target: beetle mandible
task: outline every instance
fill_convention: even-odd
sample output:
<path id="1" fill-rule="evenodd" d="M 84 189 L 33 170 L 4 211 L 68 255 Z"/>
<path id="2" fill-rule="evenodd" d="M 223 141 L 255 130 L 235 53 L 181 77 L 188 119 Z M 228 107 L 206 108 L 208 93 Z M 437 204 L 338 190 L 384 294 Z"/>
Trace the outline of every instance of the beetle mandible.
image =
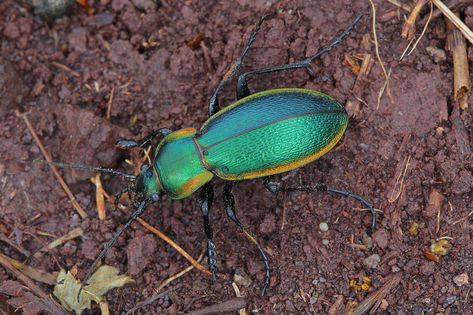
<path id="1" fill-rule="evenodd" d="M 208 263 L 215 281 L 217 268 L 216 251 L 209 219 L 209 213 L 213 198 L 212 177 L 226 179 L 223 196 L 224 206 L 228 216 L 257 248 L 264 264 L 265 278 L 262 294 L 264 295 L 270 283 L 269 259 L 254 235 L 243 226 L 236 216 L 232 187 L 234 181 L 264 177 L 266 188 L 273 193 L 285 191 L 325 191 L 356 199 L 361 202 L 372 212 L 372 229 L 377 221 L 372 204 L 360 196 L 350 192 L 328 187 L 323 185 L 283 187 L 280 183 L 268 180 L 268 176 L 298 168 L 319 158 L 335 146 L 342 137 L 348 125 L 348 116 L 343 106 L 328 95 L 312 90 L 296 88 L 273 89 L 255 93 L 250 92 L 247 81 L 248 77 L 266 73 L 305 68 L 312 75 L 311 63 L 338 44 L 346 37 L 360 20 L 363 15 L 359 15 L 349 25 L 346 30 L 333 39 L 329 44 L 310 57 L 291 63 L 258 69 L 239 74 L 236 89 L 236 102 L 220 110 L 218 97 L 224 86 L 237 75 L 245 57 L 253 43 L 265 17 L 261 17 L 251 34 L 240 56 L 231 66 L 211 96 L 208 106 L 208 119 L 200 129 L 188 128 L 175 131 L 165 128 L 158 129 L 139 141 L 123 139 L 116 141 L 119 147 L 128 149 L 147 146 L 159 135 L 164 136 L 154 152 L 151 165 L 144 165 L 137 177 L 109 169 L 75 166 L 79 168 L 93 169 L 124 176 L 133 182 L 128 189 L 134 193 L 134 212 L 126 223 L 105 246 L 89 270 L 83 282 L 85 283 L 99 262 L 125 229 L 141 214 L 150 203 L 158 201 L 164 193 L 172 199 L 183 199 L 200 189 L 199 205 L 202 213 L 207 245 Z"/>

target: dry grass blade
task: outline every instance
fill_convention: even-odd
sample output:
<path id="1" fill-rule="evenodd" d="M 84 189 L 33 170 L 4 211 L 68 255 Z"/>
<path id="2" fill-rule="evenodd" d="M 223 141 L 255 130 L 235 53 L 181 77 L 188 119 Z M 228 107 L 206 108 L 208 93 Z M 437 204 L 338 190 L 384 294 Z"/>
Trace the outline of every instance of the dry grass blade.
<path id="1" fill-rule="evenodd" d="M 379 43 L 377 38 L 376 23 L 376 8 L 372 0 L 369 0 L 372 8 L 372 29 L 375 45 L 375 49 L 377 58 L 382 70 L 385 77 L 386 83 L 385 83 L 388 96 L 392 104 L 393 102 L 394 104 L 394 100 L 391 93 L 389 81 L 389 75 L 385 67 L 380 55 L 379 50 Z"/>
<path id="2" fill-rule="evenodd" d="M 410 155 L 404 160 L 403 165 L 404 163 L 403 171 L 402 168 L 399 174 L 396 178 L 396 181 L 392 192 L 388 200 L 391 203 L 395 202 L 398 199 L 402 192 L 404 187 L 404 181 L 409 165 L 410 159 Z"/>
<path id="3" fill-rule="evenodd" d="M 467 52 L 467 46 L 464 38 L 461 32 L 457 29 L 456 29 L 451 21 L 447 20 L 446 22 L 448 31 L 446 48 L 451 52 L 454 66 L 454 98 L 462 111 L 468 107 L 468 96 L 471 87 L 469 75 L 469 66 Z"/>
<path id="4" fill-rule="evenodd" d="M 468 40 L 472 45 L 473 43 L 473 32 L 449 9 L 442 1 L 438 0 L 432 0 L 432 1 L 437 7 L 462 33 Z"/>
<path id="5" fill-rule="evenodd" d="M 12 258 L 6 257 L 9 261 L 13 267 L 14 267 L 25 274 L 27 276 L 36 281 L 37 281 L 51 285 L 54 285 L 56 282 L 56 278 L 57 277 L 52 274 L 45 271 L 36 269 L 32 267 L 25 265 L 22 263 Z"/>
<path id="6" fill-rule="evenodd" d="M 48 164 L 52 170 L 55 176 L 59 183 L 70 199 L 71 203 L 78 213 L 82 219 L 86 218 L 87 214 L 82 208 L 79 204 L 69 188 L 55 166 L 51 164 L 52 160 L 51 156 L 46 150 L 36 133 L 31 123 L 25 113 L 20 113 L 19 111 L 15 111 L 16 116 L 23 119 L 26 125 L 43 155 L 45 159 L 49 162 Z"/>
<path id="7" fill-rule="evenodd" d="M 353 315 L 360 315 L 368 313 L 373 314 L 375 313 L 382 299 L 384 299 L 389 292 L 398 285 L 401 279 L 401 274 L 394 274 L 387 280 L 385 284 L 376 291 L 367 296 L 356 308 L 347 312 L 348 314 Z"/>
<path id="8" fill-rule="evenodd" d="M 466 216 L 456 221 L 451 224 L 452 226 L 462 222 L 469 218 L 469 217 L 473 215 L 473 211 L 470 211 Z"/>
<path id="9" fill-rule="evenodd" d="M 47 245 L 34 254 L 35 259 L 36 258 L 40 258 L 42 255 L 41 251 L 42 252 L 46 252 L 62 244 L 63 243 L 80 236 L 83 235 L 83 231 L 81 228 L 77 228 L 72 230 L 67 234 L 63 236 L 58 238 Z"/>

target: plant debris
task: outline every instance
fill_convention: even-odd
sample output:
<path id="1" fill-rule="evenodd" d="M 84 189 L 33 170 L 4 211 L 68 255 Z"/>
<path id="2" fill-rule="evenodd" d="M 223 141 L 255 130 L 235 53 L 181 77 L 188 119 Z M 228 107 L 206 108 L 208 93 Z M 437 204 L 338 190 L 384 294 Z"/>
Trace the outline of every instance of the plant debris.
<path id="1" fill-rule="evenodd" d="M 114 267 L 103 265 L 92 275 L 85 286 L 81 289 L 81 282 L 75 278 L 70 271 L 61 270 L 58 276 L 56 285 L 53 293 L 59 300 L 64 307 L 70 311 L 73 311 L 77 314 L 81 314 L 82 311 L 86 309 L 91 309 L 91 302 L 93 301 L 99 303 L 104 300 L 104 296 L 110 289 L 121 287 L 129 283 L 133 283 L 134 281 L 131 277 L 124 275 L 119 275 L 119 271 Z"/>

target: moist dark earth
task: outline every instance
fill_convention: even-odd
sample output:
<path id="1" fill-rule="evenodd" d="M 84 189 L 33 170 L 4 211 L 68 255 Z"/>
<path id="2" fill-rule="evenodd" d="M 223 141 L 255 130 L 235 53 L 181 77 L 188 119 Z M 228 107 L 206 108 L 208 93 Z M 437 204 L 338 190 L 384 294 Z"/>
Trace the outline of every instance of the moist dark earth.
<path id="1" fill-rule="evenodd" d="M 370 230 L 371 216 L 356 200 L 323 193 L 270 194 L 259 180 L 237 182 L 234 187 L 237 212 L 245 227 L 254 232 L 270 257 L 272 280 L 266 296 L 260 296 L 264 277 L 263 265 L 255 248 L 226 216 L 222 201 L 223 180 L 215 180 L 215 200 L 210 217 L 214 230 L 219 272 L 231 279 L 235 273 L 247 280 L 236 283 L 247 303 L 246 314 L 337 314 L 333 303 L 342 298 L 339 310 L 362 301 L 396 273 L 401 281 L 384 296 L 376 314 L 472 314 L 473 298 L 470 281 L 473 276 L 472 208 L 473 200 L 472 147 L 473 101 L 462 111 L 453 98 L 453 68 L 450 53 L 439 59 L 429 55 L 429 46 L 445 51 L 445 18 L 434 18 L 413 53 L 399 61 L 408 41 L 399 36 L 407 13 L 384 1 L 375 1 L 378 16 L 377 33 L 381 57 L 390 73 L 391 100 L 385 92 L 378 103 L 378 95 L 386 80 L 375 53 L 371 22 L 371 9 L 369 1 L 190 1 L 114 0 L 90 1 L 90 11 L 75 3 L 65 16 L 45 23 L 24 3 L 7 0 L 0 2 L 0 142 L 0 230 L 11 242 L 0 241 L 0 253 L 51 273 L 77 266 L 79 278 L 83 277 L 104 244 L 127 219 L 131 211 L 120 211 L 108 202 L 106 220 L 98 220 L 94 186 L 89 179 L 94 172 L 59 170 L 88 216 L 82 220 L 56 180 L 39 149 L 23 121 L 14 112 L 26 113 L 43 144 L 55 161 L 110 167 L 132 174 L 139 168 L 142 152 L 121 150 L 113 145 L 118 137 L 141 138 L 157 128 L 200 127 L 207 118 L 207 101 L 225 73 L 238 56 L 260 15 L 268 15 L 243 65 L 243 71 L 297 60 L 312 55 L 346 27 L 357 13 L 367 13 L 345 41 L 313 63 L 314 76 L 302 70 L 259 76 L 248 81 L 252 91 L 283 87 L 309 88 L 329 94 L 349 108 L 350 124 L 340 146 L 306 167 L 275 177 L 287 185 L 323 183 L 364 196 L 379 210 L 376 231 Z M 111 313 L 117 314 L 152 296 L 162 281 L 190 265 L 179 253 L 135 222 L 122 236 L 103 261 L 134 277 L 136 283 L 111 291 L 107 296 Z M 179 287 L 136 312 L 140 314 L 178 314 L 235 298 L 236 294 L 229 280 L 220 279 L 212 283 L 207 275 L 194 269 L 171 283 L 165 288 Z M 175 202 L 167 198 L 148 208 L 142 217 L 197 258 L 206 244 L 202 221 L 196 195 Z M 360 91 L 353 93 L 357 76 L 344 60 L 355 54 L 370 54 L 375 62 Z M 28 258 L 10 244 L 32 253 L 78 226 L 84 230 L 83 236 L 69 241 L 43 255 L 42 259 Z M 448 253 L 436 262 L 424 254 L 440 237 L 448 241 Z M 102 180 L 105 190 L 114 195 L 127 186 L 127 181 L 104 174 Z M 219 103 L 224 107 L 235 100 L 235 81 L 225 87 Z M 461 10 L 465 23 L 473 29 L 473 7 Z M 6 268 L 0 266 L 0 281 L 17 280 Z M 0 303 L 5 314 L 14 313 L 3 294 Z M 356 291 L 352 283 L 361 284 L 367 276 L 372 284 Z M 50 295 L 54 286 L 37 282 Z M 468 50 L 471 68 L 473 47 Z M 427 7 L 420 16 L 429 16 Z M 423 24 L 416 26 L 419 36 Z M 96 304 L 93 313 L 100 313 Z"/>

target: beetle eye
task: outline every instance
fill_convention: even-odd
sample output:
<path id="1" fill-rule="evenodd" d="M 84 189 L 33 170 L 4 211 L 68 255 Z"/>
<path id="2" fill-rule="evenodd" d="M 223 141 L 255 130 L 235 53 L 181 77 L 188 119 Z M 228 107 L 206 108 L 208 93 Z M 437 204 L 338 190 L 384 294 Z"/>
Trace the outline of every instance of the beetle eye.
<path id="1" fill-rule="evenodd" d="M 145 174 L 147 178 L 151 178 L 153 176 L 153 172 L 152 171 L 150 167 L 149 170 L 148 168 Z"/>

